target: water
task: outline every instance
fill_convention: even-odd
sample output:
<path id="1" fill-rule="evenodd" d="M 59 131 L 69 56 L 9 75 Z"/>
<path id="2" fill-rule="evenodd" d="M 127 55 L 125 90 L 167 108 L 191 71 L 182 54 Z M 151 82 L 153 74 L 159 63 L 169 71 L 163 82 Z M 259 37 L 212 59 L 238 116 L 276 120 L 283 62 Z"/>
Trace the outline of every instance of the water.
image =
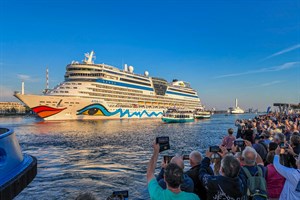
<path id="1" fill-rule="evenodd" d="M 69 121 L 44 122 L 30 117 L 5 117 L 0 118 L 0 126 L 4 127 L 13 128 L 16 134 L 23 151 L 34 156 L 38 159 L 38 173 L 36 177 L 30 185 L 18 195 L 17 200 L 29 199 L 33 200 L 50 199 L 74 199 L 81 192 L 91 192 L 100 199 L 106 199 L 113 191 L 120 190 L 128 190 L 130 199 L 149 199 L 146 183 L 146 174 L 147 164 L 152 153 L 152 143 L 157 136 L 169 136 L 170 140 L 171 150 L 162 153 L 162 155 L 172 155 L 176 153 L 183 154 L 188 154 L 193 150 L 198 150 L 203 153 L 211 145 L 219 144 L 221 140 L 227 133 L 227 128 L 234 128 L 234 121 L 239 118 L 247 119 L 255 117 L 252 115 L 233 115 L 229 116 L 219 115 L 214 115 L 210 120 L 201 120 L 190 123 L 176 124 L 163 124 L 160 119 L 153 119 L 141 120 L 135 119 L 125 120 Z M 160 155 L 158 164 L 157 173 L 163 156 Z M 189 164 L 187 161 L 186 165 L 187 169 Z"/>

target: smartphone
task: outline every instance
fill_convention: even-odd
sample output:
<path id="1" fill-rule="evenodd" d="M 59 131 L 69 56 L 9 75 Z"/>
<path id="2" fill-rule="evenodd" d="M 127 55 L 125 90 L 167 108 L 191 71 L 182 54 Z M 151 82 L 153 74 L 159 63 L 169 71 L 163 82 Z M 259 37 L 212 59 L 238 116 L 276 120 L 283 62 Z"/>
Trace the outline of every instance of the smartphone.
<path id="1" fill-rule="evenodd" d="M 245 147 L 245 141 L 243 140 L 235 140 L 234 143 L 235 146 L 241 147 Z"/>
<path id="2" fill-rule="evenodd" d="M 163 158 L 164 158 L 164 161 L 166 164 L 170 163 L 171 160 L 174 156 L 165 155 Z"/>
<path id="3" fill-rule="evenodd" d="M 189 160 L 189 155 L 183 155 L 183 160 Z"/>
<path id="4" fill-rule="evenodd" d="M 279 147 L 283 149 L 284 148 L 286 148 L 284 141 L 283 143 L 282 141 L 279 145 Z"/>
<path id="5" fill-rule="evenodd" d="M 209 151 L 214 153 L 221 152 L 221 150 L 219 146 L 210 146 L 209 149 Z"/>
<path id="6" fill-rule="evenodd" d="M 156 137 L 156 143 L 159 144 L 160 148 L 159 152 L 160 152 L 170 149 L 169 138 L 168 136 L 165 136 L 161 137 Z"/>
<path id="7" fill-rule="evenodd" d="M 123 200 L 128 200 L 128 195 L 129 197 L 128 192 L 128 190 L 125 190 L 121 191 L 114 191 L 112 195 L 113 197 L 113 199 L 121 199 L 119 200 L 123 199 L 121 200 L 125 199 Z"/>

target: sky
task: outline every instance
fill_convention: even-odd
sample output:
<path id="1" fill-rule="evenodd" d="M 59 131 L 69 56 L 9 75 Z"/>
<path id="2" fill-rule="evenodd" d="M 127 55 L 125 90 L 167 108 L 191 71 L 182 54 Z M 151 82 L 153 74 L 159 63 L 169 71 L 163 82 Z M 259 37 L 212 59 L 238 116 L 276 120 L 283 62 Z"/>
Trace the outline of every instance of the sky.
<path id="1" fill-rule="evenodd" d="M 219 110 L 225 110 L 233 105 L 236 97 L 239 101 L 239 106 L 244 109 L 252 108 L 264 111 L 275 102 L 294 103 L 300 103 L 300 0 L 252 0 L 206 0 L 151 0 L 28 0 L 24 1 L 8 0 L 0 0 L 0 101 L 18 101 L 13 95 L 13 91 L 21 91 L 21 81 L 25 80 L 25 93 L 40 94 L 45 87 L 45 73 L 48 66 L 51 89 L 64 80 L 65 67 L 74 60 L 81 62 L 84 58 L 84 53 L 94 50 L 96 54 L 95 63 L 105 63 L 122 69 L 125 63 L 134 66 L 134 73 L 142 74 L 147 70 L 151 76 L 164 78 L 169 81 L 175 79 L 187 81 L 197 91 L 202 103 L 208 108 L 215 108 Z"/>

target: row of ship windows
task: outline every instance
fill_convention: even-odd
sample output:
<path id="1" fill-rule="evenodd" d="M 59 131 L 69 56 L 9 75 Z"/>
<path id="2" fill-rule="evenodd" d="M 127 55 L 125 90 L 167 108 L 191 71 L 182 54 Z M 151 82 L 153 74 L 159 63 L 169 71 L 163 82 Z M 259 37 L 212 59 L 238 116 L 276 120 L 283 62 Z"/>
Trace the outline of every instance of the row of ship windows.
<path id="1" fill-rule="evenodd" d="M 136 93 L 130 93 L 121 91 L 123 90 L 119 91 L 115 91 L 107 90 L 108 91 L 101 89 L 94 89 L 90 88 L 88 89 L 92 89 L 93 92 L 101 92 L 109 94 L 116 94 L 131 95 L 136 95 Z M 148 97 L 146 95 L 138 95 L 141 96 L 145 96 Z"/>
<path id="2" fill-rule="evenodd" d="M 126 91 L 128 90 L 124 89 L 113 87 L 97 85 L 97 87 L 102 88 L 108 89 L 108 91 L 101 89 L 103 90 L 90 88 L 87 89 L 91 89 L 95 92 L 105 92 L 111 94 L 111 93 L 116 94 L 132 95 L 136 95 L 137 91 L 133 90 L 130 91 L 134 93 L 130 93 L 124 92 L 122 91 Z M 139 97 L 151 98 L 151 96 L 153 100 L 154 99 L 156 99 L 152 97 L 152 96 L 147 95 L 143 95 L 141 90 L 140 92 L 139 90 Z M 172 100 L 172 98 L 166 97 L 160 97 L 163 98 L 165 100 Z M 110 91 L 113 89 L 114 89 L 114 91 Z M 191 101 L 193 100 L 188 100 Z M 197 102 L 199 101 L 194 101 Z"/>
<path id="3" fill-rule="evenodd" d="M 101 69 L 89 68 L 68 68 L 67 71 L 78 71 L 76 70 L 85 71 L 93 71 L 106 72 L 108 73 L 117 75 L 122 76 L 128 77 L 140 80 L 149 82 L 149 78 L 141 78 L 134 76 L 128 75 L 121 73 L 117 73 L 119 72 L 105 70 Z M 103 67 L 107 69 L 113 69 L 111 68 Z M 135 74 L 138 76 L 143 76 L 141 75 Z"/>
<path id="4" fill-rule="evenodd" d="M 60 91 L 54 90 L 56 91 L 51 91 L 51 93 L 69 93 L 69 91 L 58 90 Z"/>
<path id="5" fill-rule="evenodd" d="M 170 90 L 175 91 L 186 93 L 193 94 L 191 95 L 196 95 L 196 93 L 194 92 L 184 91 L 171 88 L 169 88 Z"/>
<path id="6" fill-rule="evenodd" d="M 59 89 L 73 89 L 71 87 L 67 87 L 69 86 L 65 87 L 59 87 Z M 73 87 L 74 90 L 75 89 L 77 89 L 77 87 Z"/>
<path id="7" fill-rule="evenodd" d="M 51 104 L 57 104 L 57 101 L 52 101 L 54 102 L 48 101 L 41 101 L 39 102 L 44 104 L 45 103 L 49 104 L 53 103 Z M 69 104 L 79 104 L 79 102 L 64 102 L 62 103 Z"/>
<path id="8" fill-rule="evenodd" d="M 122 78 L 119 79 L 122 81 L 128 82 L 132 83 L 139 84 L 147 86 L 151 86 L 151 84 L 150 83 L 146 83 L 138 81 L 131 80 Z"/>
<path id="9" fill-rule="evenodd" d="M 62 85 L 82 85 L 82 83 L 68 82 L 69 83 L 65 83 Z"/>
<path id="10" fill-rule="evenodd" d="M 84 73 L 72 73 L 68 75 L 71 76 L 81 76 L 96 77 L 104 77 L 104 74 L 102 73 L 94 73 L 90 74 Z"/>
<path id="11" fill-rule="evenodd" d="M 122 91 L 126 91 L 136 93 L 142 94 L 143 92 L 139 90 L 135 90 L 122 88 L 116 87 L 106 86 L 104 85 L 92 84 L 92 86 L 96 86 L 97 88 L 101 88 L 113 90 Z"/>
<path id="12" fill-rule="evenodd" d="M 136 81 L 126 79 L 120 78 L 121 81 L 124 81 L 134 83 L 143 85 L 147 86 L 151 86 L 151 84 L 144 83 Z M 188 94 L 196 95 L 196 93 L 194 92 L 184 91 L 171 88 L 170 89 L 170 90 L 175 91 L 176 91 Z M 153 82 L 155 84 L 153 85 L 158 85 L 159 87 L 163 87 L 165 92 L 167 88 L 167 87 L 166 83 L 162 83 L 158 84 Z M 104 81 L 104 83 L 114 84 L 114 82 L 108 81 Z M 162 96 L 164 93 L 163 91 Z"/>
<path id="13" fill-rule="evenodd" d="M 99 73 L 92 74 L 78 73 L 71 73 L 73 74 L 69 74 L 69 76 L 79 76 L 96 77 L 102 77 L 112 79 L 114 80 L 118 80 L 118 78 L 113 76 L 110 76 Z M 138 81 L 122 78 L 120 78 L 120 81 L 122 81 L 130 83 L 138 84 L 147 86 L 151 87 L 151 85 L 148 80 L 147 82 L 149 83 L 147 83 Z M 117 83 L 110 81 L 105 81 L 104 79 L 104 83 L 115 84 Z M 66 76 L 64 77 L 69 77 L 67 76 Z"/>
<path id="14" fill-rule="evenodd" d="M 115 95 L 103 94 L 96 93 L 90 92 L 81 92 L 79 93 L 86 94 L 87 94 L 91 96 L 100 96 L 106 100 L 107 101 L 116 101 L 116 99 L 112 99 L 112 98 L 116 98 L 121 99 L 117 101 L 124 101 L 124 99 L 134 102 L 139 101 L 144 101 L 148 102 L 151 101 L 159 103 L 161 101 L 158 101 L 154 99 L 147 98 L 133 97 L 128 97 Z M 199 102 L 194 101 L 194 102 L 189 101 L 185 101 L 171 100 L 171 99 L 166 102 L 177 103 L 179 103 L 193 105 L 198 105 Z"/>

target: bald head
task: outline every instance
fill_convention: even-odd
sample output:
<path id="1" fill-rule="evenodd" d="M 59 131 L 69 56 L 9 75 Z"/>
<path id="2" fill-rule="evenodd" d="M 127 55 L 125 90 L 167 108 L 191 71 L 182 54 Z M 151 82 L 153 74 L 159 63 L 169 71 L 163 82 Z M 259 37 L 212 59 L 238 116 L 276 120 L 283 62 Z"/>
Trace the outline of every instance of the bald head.
<path id="1" fill-rule="evenodd" d="M 171 159 L 170 163 L 173 163 L 180 167 L 182 169 L 184 169 L 184 162 L 181 156 L 175 156 Z"/>
<path id="2" fill-rule="evenodd" d="M 201 153 L 197 151 L 192 151 L 189 156 L 190 164 L 193 168 L 195 166 L 201 164 L 202 158 Z"/>

